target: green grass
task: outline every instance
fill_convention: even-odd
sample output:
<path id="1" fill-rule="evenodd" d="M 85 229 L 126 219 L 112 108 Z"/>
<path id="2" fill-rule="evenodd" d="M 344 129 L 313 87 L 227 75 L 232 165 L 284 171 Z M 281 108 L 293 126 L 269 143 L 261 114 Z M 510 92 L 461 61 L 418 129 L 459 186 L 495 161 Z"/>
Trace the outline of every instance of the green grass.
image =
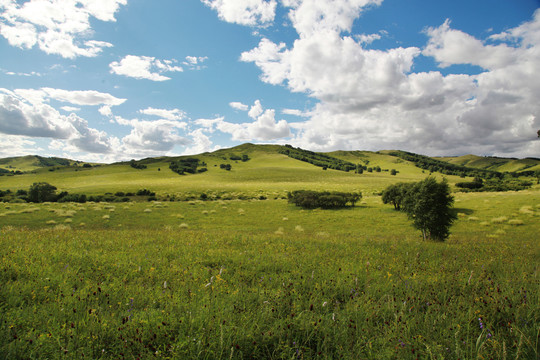
<path id="1" fill-rule="evenodd" d="M 181 196 L 187 193 L 199 194 L 203 192 L 226 193 L 242 192 L 251 196 L 261 194 L 270 198 L 285 196 L 288 191 L 303 189 L 345 191 L 361 191 L 365 194 L 379 193 L 387 186 L 397 181 L 418 181 L 428 175 L 420 169 L 409 163 L 388 155 L 368 152 L 331 153 L 335 156 L 356 163 L 368 160 L 370 168 L 378 166 L 384 169 L 395 169 L 399 171 L 398 176 L 392 176 L 389 171 L 375 172 L 360 175 L 333 170 L 325 170 L 307 163 L 290 158 L 285 155 L 277 153 L 276 146 L 256 146 L 247 144 L 236 148 L 198 155 L 199 159 L 207 163 L 208 171 L 201 174 L 180 176 L 170 170 L 166 161 L 161 158 L 140 161 L 148 167 L 143 170 L 134 169 L 127 164 L 119 164 L 105 165 L 89 169 L 75 168 L 68 168 L 52 171 L 46 168 L 22 175 L 0 177 L 0 189 L 7 190 L 27 189 L 35 182 L 47 182 L 55 186 L 61 191 L 91 195 L 99 195 L 105 192 L 135 192 L 140 189 L 146 188 L 156 192 L 160 197 L 173 196 Z M 229 160 L 231 154 L 241 155 L 245 153 L 252 159 L 246 162 Z M 226 171 L 219 168 L 221 163 L 231 163 L 232 171 Z M 448 175 L 448 179 L 451 184 L 464 180 L 458 177 Z"/>
<path id="2" fill-rule="evenodd" d="M 301 210 L 283 200 L 162 202 L 118 204 L 0 204 L 0 358 L 96 359 L 143 358 L 203 359 L 459 359 L 538 359 L 540 322 L 538 265 L 540 261 L 538 241 L 540 206 L 539 189 L 521 192 L 456 194 L 456 210 L 461 214 L 446 243 L 424 242 L 404 215 L 381 203 L 380 197 L 367 194 L 355 208 L 337 211 Z M 249 161 L 244 174 L 228 175 L 248 177 Z M 493 218 L 507 217 L 504 222 L 494 223 Z M 512 226 L 511 219 L 523 222 Z"/>

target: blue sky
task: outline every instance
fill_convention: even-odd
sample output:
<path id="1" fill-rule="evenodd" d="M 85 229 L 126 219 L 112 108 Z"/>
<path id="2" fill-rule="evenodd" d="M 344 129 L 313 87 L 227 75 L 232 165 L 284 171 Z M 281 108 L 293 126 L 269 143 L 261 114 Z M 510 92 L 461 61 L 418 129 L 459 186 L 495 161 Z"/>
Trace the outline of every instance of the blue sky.
<path id="1" fill-rule="evenodd" d="M 430 155 L 458 155 L 469 154 L 526 157 L 540 157 L 540 141 L 535 133 L 540 129 L 540 2 L 536 0 L 429 1 L 425 0 L 148 0 L 0 0 L 0 151 L 0 157 L 34 154 L 104 162 L 153 156 L 201 153 L 246 142 L 288 144 L 316 151 L 400 149 Z"/>

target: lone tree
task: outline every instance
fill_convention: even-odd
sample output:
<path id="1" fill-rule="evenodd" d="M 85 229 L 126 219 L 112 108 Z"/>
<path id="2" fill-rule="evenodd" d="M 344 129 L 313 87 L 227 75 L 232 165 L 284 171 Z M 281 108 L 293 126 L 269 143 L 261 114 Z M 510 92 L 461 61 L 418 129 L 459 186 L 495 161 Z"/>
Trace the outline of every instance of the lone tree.
<path id="1" fill-rule="evenodd" d="M 413 221 L 413 226 L 422 231 L 424 241 L 428 238 L 436 240 L 443 241 L 448 237 L 450 225 L 458 218 L 452 210 L 454 199 L 450 193 L 450 189 L 446 179 L 439 183 L 433 177 L 429 177 L 424 180 L 416 183 L 408 190 L 403 203 L 403 209 Z"/>

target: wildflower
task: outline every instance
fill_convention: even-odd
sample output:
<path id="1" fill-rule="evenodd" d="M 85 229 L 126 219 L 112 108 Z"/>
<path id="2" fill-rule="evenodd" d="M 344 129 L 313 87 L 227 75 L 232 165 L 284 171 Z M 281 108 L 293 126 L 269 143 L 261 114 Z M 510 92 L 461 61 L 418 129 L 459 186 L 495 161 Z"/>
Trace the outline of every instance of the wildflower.
<path id="1" fill-rule="evenodd" d="M 480 317 L 478 318 L 479 324 L 480 329 L 483 329 L 483 325 L 482 320 Z"/>

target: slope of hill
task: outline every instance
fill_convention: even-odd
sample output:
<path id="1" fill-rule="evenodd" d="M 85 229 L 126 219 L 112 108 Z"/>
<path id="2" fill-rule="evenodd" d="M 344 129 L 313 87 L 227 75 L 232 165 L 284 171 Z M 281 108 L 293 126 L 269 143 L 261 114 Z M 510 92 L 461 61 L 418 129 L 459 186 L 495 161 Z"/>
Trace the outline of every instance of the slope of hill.
<path id="1" fill-rule="evenodd" d="M 489 157 L 484 157 L 473 155 L 464 155 L 466 156 L 454 157 L 438 157 L 437 159 L 453 164 L 473 168 L 503 172 L 511 172 L 534 171 L 540 170 L 540 159 L 530 158 L 521 159 L 511 158 Z"/>
<path id="2" fill-rule="evenodd" d="M 4 158 L 0 159 L 0 168 L 10 172 L 17 172 L 15 171 L 26 172 L 33 171 L 38 169 L 54 167 L 79 166 L 84 166 L 84 162 L 55 157 L 50 157 L 48 158 L 35 155 L 30 155 L 26 156 Z"/>
<path id="3" fill-rule="evenodd" d="M 1 165 L 25 170 L 24 174 L 12 176 L 0 176 L 0 190 L 9 190 L 27 189 L 35 182 L 47 182 L 57 187 L 59 191 L 92 195 L 121 192 L 136 192 L 141 189 L 148 189 L 162 196 L 177 196 L 188 193 L 198 194 L 207 193 L 216 195 L 233 194 L 237 197 L 241 197 L 241 193 L 258 194 L 268 197 L 284 196 L 288 191 L 302 189 L 348 191 L 362 191 L 364 195 L 377 194 L 388 185 L 400 181 L 417 181 L 426 177 L 430 171 L 418 168 L 416 163 L 399 157 L 392 152 L 346 151 L 338 151 L 327 153 L 316 153 L 296 148 L 294 154 L 306 154 L 306 159 L 298 159 L 290 156 L 291 146 L 243 144 L 235 147 L 191 156 L 147 158 L 133 162 L 122 162 L 89 167 L 71 160 L 54 158 L 49 159 L 33 156 L 0 160 Z M 172 170 L 170 165 L 187 158 L 197 159 L 200 173 L 180 175 Z M 348 171 L 347 166 L 336 170 L 332 167 L 313 164 L 321 159 L 330 164 L 349 164 L 366 169 L 362 174 L 355 173 L 357 169 Z M 460 176 L 444 175 L 452 185 L 463 180 Z M 443 174 L 434 173 L 438 178 Z M 445 164 L 442 160 L 433 160 Z"/>

